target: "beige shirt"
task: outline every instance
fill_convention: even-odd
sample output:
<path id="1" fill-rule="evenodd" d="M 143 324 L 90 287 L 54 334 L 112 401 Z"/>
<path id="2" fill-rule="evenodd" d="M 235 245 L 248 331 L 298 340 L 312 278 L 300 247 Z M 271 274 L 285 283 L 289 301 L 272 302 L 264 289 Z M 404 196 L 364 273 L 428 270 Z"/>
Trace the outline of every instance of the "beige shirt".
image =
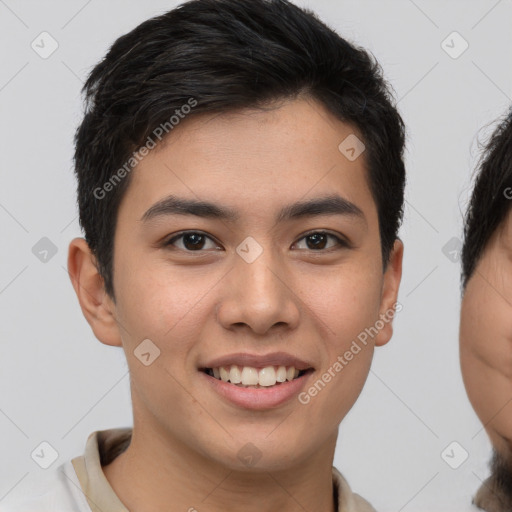
<path id="1" fill-rule="evenodd" d="M 88 438 L 84 455 L 72 459 L 72 463 L 90 507 L 93 512 L 129 512 L 123 504 L 113 490 L 100 467 L 106 465 L 126 449 L 130 442 L 132 429 L 128 428 L 113 429 L 93 432 Z M 338 512 L 375 512 L 374 508 L 365 500 L 357 494 L 352 492 L 347 482 L 338 470 L 334 466 L 332 470 L 334 487 L 337 491 L 338 503 Z"/>

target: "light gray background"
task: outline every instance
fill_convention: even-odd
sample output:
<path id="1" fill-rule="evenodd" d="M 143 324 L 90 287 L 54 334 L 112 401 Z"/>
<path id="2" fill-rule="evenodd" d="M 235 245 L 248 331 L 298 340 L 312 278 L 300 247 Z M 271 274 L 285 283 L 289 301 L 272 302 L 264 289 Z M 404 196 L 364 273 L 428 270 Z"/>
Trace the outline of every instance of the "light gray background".
<path id="1" fill-rule="evenodd" d="M 344 37 L 374 52 L 395 90 L 398 104 L 408 128 L 406 213 L 401 235 L 405 244 L 404 272 L 399 299 L 404 309 L 396 316 L 394 337 L 387 346 L 377 349 L 370 377 L 357 403 L 341 426 L 335 462 L 353 488 L 381 511 L 440 511 L 471 510 L 470 498 L 488 473 L 489 442 L 465 395 L 458 361 L 459 263 L 451 261 L 441 250 L 450 239 L 461 236 L 461 212 L 465 210 L 478 151 L 477 141 L 489 134 L 489 124 L 505 112 L 511 102 L 512 1 L 446 1 L 408 0 L 382 1 L 296 0 L 298 5 L 308 5 Z M 88 434 L 95 430 L 132 424 L 127 368 L 121 349 L 104 346 L 94 337 L 81 312 L 65 268 L 69 239 L 80 235 L 75 208 L 75 185 L 72 169 L 72 136 L 82 114 L 80 91 L 84 77 L 115 39 L 146 19 L 174 7 L 179 2 L 156 0 L 150 2 L 83 0 L 52 1 L 0 0 L 0 150 L 1 159 L 0 216 L 2 256 L 0 271 L 0 329 L 2 356 L 0 363 L 0 499 L 13 500 L 67 459 L 82 453 Z M 29 454 L 44 440 L 59 452 L 58 460 L 46 471 L 35 464 Z M 48 31 L 60 45 L 48 59 L 42 59 L 30 46 L 41 31 Z M 440 45 L 451 32 L 458 31 L 470 46 L 458 59 L 451 58 Z M 440 454 L 454 440 L 470 455 L 458 469 L 452 469 Z M 31 251 L 40 238 L 47 237 L 57 246 L 57 254 L 44 264 Z M 451 460 L 459 458 L 462 449 L 456 447 Z"/>

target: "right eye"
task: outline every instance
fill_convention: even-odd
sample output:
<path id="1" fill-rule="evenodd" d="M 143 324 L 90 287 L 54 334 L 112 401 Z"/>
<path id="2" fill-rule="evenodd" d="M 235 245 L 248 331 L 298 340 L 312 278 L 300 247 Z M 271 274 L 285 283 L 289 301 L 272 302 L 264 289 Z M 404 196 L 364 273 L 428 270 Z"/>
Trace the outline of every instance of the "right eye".
<path id="1" fill-rule="evenodd" d="M 212 238 L 201 232 L 193 231 L 186 231 L 188 232 L 183 232 L 176 235 L 164 242 L 164 247 L 174 246 L 175 247 L 186 252 L 199 252 L 203 249 L 205 249 L 205 245 L 207 240 L 214 242 L 214 246 L 209 248 L 218 249 L 218 246 Z M 176 241 L 180 241 L 180 244 L 176 245 Z"/>

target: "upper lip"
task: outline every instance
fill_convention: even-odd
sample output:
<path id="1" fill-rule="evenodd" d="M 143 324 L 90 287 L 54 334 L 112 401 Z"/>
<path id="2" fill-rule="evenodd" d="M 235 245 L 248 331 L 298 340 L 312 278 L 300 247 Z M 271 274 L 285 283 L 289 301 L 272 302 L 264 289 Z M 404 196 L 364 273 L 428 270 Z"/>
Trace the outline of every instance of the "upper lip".
<path id="1" fill-rule="evenodd" d="M 299 370 L 305 370 L 313 368 L 311 364 L 290 354 L 282 352 L 268 353 L 270 354 L 261 355 L 246 353 L 235 353 L 216 358 L 199 367 L 202 369 L 211 368 L 228 367 L 232 365 L 247 366 L 261 369 L 268 366 L 284 366 L 288 367 L 292 366 Z"/>

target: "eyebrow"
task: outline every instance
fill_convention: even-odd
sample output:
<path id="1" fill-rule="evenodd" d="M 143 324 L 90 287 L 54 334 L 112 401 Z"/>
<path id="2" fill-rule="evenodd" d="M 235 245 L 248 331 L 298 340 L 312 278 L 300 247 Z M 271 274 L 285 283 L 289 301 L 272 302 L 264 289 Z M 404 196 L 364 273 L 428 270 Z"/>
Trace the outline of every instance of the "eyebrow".
<path id="1" fill-rule="evenodd" d="M 241 216 L 234 210 L 214 203 L 199 200 L 182 198 L 170 195 L 151 206 L 143 215 L 140 220 L 144 222 L 163 216 L 172 215 L 191 215 L 199 217 L 227 221 L 232 223 L 237 221 Z M 333 215 L 353 216 L 366 222 L 366 218 L 363 212 L 358 206 L 339 195 L 335 194 L 329 196 L 293 203 L 282 208 L 276 217 L 276 223 L 312 216 Z"/>

